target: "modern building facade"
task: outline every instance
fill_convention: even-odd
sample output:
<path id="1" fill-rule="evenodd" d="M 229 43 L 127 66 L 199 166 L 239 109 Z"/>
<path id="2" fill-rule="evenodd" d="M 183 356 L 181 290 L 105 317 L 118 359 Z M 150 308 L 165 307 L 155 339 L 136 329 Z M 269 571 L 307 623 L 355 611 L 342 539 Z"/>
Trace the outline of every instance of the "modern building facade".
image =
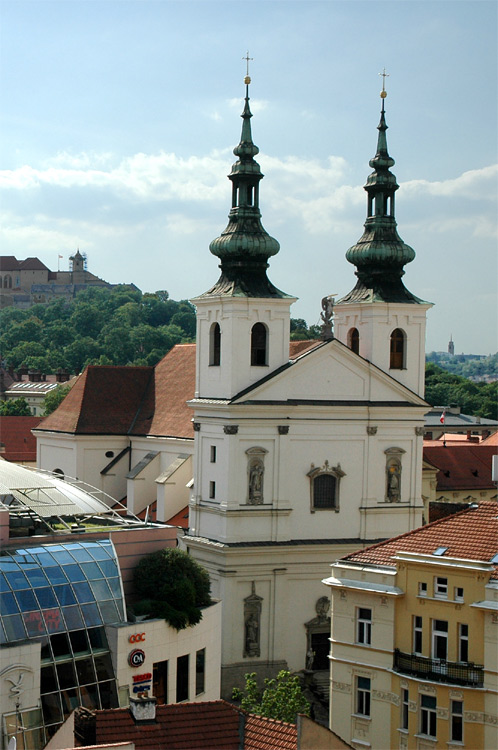
<path id="1" fill-rule="evenodd" d="M 486 501 L 409 533 L 347 556 L 332 565 L 332 576 L 323 581 L 330 587 L 332 600 L 330 728 L 354 747 L 426 749 L 431 748 L 492 748 L 498 744 L 497 700 L 498 696 L 498 516 L 496 503 Z"/>

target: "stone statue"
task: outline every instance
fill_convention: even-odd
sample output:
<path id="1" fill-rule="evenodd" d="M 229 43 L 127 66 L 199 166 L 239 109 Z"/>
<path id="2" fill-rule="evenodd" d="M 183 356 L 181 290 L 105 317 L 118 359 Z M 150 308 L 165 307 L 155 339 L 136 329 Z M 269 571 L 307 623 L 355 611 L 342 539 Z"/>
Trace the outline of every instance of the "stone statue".
<path id="1" fill-rule="evenodd" d="M 263 487 L 264 467 L 262 463 L 259 461 L 254 463 L 250 466 L 249 475 L 249 503 L 255 505 L 263 504 Z"/>
<path id="2" fill-rule="evenodd" d="M 333 312 L 335 295 L 328 295 L 322 299 L 321 303 L 322 307 L 322 311 L 320 315 L 322 322 L 322 329 L 321 338 L 324 340 L 329 340 L 334 338 L 333 331 Z"/>
<path id="3" fill-rule="evenodd" d="M 387 495 L 390 502 L 399 502 L 400 496 L 400 468 L 395 465 L 391 465 L 388 469 Z"/>
<path id="4" fill-rule="evenodd" d="M 260 656 L 259 639 L 259 623 L 258 618 L 255 612 L 253 612 L 246 618 L 245 627 L 245 656 Z"/>

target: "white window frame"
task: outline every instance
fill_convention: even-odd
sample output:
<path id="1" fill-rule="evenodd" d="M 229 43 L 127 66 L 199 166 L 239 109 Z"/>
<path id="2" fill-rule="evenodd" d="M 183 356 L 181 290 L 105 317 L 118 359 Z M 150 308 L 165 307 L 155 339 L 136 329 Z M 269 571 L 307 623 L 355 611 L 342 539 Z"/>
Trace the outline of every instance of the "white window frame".
<path id="1" fill-rule="evenodd" d="M 356 715 L 370 718 L 371 714 L 371 680 L 372 679 L 356 675 L 356 694 L 355 698 L 356 702 L 355 711 Z M 360 681 L 368 681 L 368 686 L 364 685 L 360 687 Z"/>
<path id="2" fill-rule="evenodd" d="M 412 647 L 413 653 L 418 655 L 422 655 L 423 641 L 423 623 L 422 616 L 418 615 L 413 615 L 413 642 Z M 420 640 L 420 649 L 416 649 L 418 637 Z"/>
<path id="3" fill-rule="evenodd" d="M 448 599 L 448 578 L 440 576 L 434 576 L 434 598 Z"/>
<path id="4" fill-rule="evenodd" d="M 468 663 L 469 659 L 469 628 L 468 624 L 464 623 L 458 623 L 458 661 L 464 663 Z M 461 657 L 466 656 L 466 659 Z"/>
<path id="5" fill-rule="evenodd" d="M 408 688 L 402 688 L 400 701 L 401 711 L 400 722 L 402 730 L 408 731 L 409 725 L 409 692 Z"/>
<path id="6" fill-rule="evenodd" d="M 455 588 L 454 586 L 454 600 L 459 602 L 463 602 L 464 600 L 464 591 L 463 587 L 456 586 Z"/>
<path id="7" fill-rule="evenodd" d="M 464 743 L 464 732 L 463 709 L 463 700 L 450 700 L 450 742 L 455 743 Z M 455 732 L 456 727 L 458 727 L 458 731 Z M 459 734 L 460 736 L 455 736 L 455 734 Z M 459 721 L 456 720 L 458 716 Z"/>
<path id="8" fill-rule="evenodd" d="M 418 595 L 421 596 L 427 596 L 427 583 L 425 582 L 419 582 L 418 585 Z"/>
<path id="9" fill-rule="evenodd" d="M 372 636 L 372 609 L 365 607 L 356 607 L 356 644 L 371 646 Z M 361 614 L 368 612 L 368 616 Z"/>
<path id="10" fill-rule="evenodd" d="M 433 619 L 432 622 L 431 653 L 433 659 L 438 659 L 441 661 L 447 661 L 448 655 L 448 622 L 443 620 Z M 445 657 L 437 656 L 438 647 L 437 648 L 440 638 L 445 644 Z M 440 629 L 436 623 L 446 623 L 446 629 Z"/>
<path id="11" fill-rule="evenodd" d="M 420 734 L 426 737 L 433 739 L 437 739 L 437 712 L 436 697 L 421 694 L 420 711 Z M 434 705 L 429 706 L 424 704 L 424 698 L 426 702 L 434 701 Z"/>

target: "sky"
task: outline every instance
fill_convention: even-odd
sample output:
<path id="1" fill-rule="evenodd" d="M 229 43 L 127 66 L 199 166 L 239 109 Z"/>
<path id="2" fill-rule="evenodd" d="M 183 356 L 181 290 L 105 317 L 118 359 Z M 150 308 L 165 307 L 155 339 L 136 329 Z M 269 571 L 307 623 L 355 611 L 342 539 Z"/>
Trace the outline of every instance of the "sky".
<path id="1" fill-rule="evenodd" d="M 272 259 L 268 276 L 278 288 L 298 298 L 290 314 L 317 324 L 323 295 L 347 293 L 355 285 L 354 267 L 345 260 L 346 251 L 362 234 L 366 211 L 365 183 L 376 148 L 382 81 L 378 74 L 386 69 L 388 144 L 398 182 L 396 213 L 400 237 L 417 252 L 403 279 L 411 293 L 435 304 L 428 314 L 426 351 L 445 351 L 451 334 L 458 352 L 485 354 L 497 352 L 497 3 L 493 0 L 181 0 L 0 0 L 0 87 L 3 92 L 0 119 L 0 253 L 21 259 L 37 255 L 51 270 L 68 270 L 68 257 L 78 249 L 87 254 L 89 271 L 112 283 L 135 283 L 144 293 L 166 288 L 173 299 L 191 298 L 206 291 L 219 278 L 218 259 L 209 253 L 209 243 L 225 229 L 232 196 L 228 176 L 241 132 L 246 51 L 250 55 L 252 129 L 264 178 L 259 193 L 264 228 L 281 243 L 280 253 Z"/>

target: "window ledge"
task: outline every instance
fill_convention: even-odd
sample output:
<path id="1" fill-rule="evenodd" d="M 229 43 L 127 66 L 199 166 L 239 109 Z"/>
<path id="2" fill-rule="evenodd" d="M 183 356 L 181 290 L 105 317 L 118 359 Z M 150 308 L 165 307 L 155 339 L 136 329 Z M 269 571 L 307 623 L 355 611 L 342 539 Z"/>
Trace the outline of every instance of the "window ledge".
<path id="1" fill-rule="evenodd" d="M 413 736 L 416 738 L 423 739 L 424 741 L 428 741 L 433 743 L 436 744 L 437 742 L 437 737 L 427 735 L 419 733 L 417 733 Z"/>
<path id="2" fill-rule="evenodd" d="M 361 719 L 366 721 L 371 722 L 371 716 L 362 715 L 362 714 L 353 713 L 352 716 L 354 718 Z"/>

